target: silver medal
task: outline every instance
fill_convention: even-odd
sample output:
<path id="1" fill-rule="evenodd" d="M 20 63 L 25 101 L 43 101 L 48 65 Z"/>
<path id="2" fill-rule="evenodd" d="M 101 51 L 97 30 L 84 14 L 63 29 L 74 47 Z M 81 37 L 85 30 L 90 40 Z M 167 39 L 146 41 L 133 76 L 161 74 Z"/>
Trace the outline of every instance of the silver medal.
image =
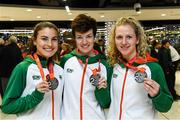
<path id="1" fill-rule="evenodd" d="M 97 74 L 95 75 L 91 75 L 90 78 L 90 83 L 94 86 L 98 86 L 98 82 L 101 76 L 99 75 L 101 74 Z"/>
<path id="2" fill-rule="evenodd" d="M 148 77 L 147 76 L 147 73 L 145 72 L 141 72 L 137 71 L 134 75 L 136 82 L 140 83 L 144 82 L 144 78 Z"/>
<path id="3" fill-rule="evenodd" d="M 48 80 L 49 88 L 50 90 L 54 90 L 58 87 L 59 83 L 59 82 L 55 77 L 54 80 Z"/>

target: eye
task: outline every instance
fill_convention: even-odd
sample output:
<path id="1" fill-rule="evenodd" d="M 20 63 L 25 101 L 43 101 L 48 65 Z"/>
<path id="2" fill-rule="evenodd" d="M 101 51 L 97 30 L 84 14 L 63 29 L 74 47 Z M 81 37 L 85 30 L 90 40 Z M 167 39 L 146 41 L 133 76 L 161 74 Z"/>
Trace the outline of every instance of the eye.
<path id="1" fill-rule="evenodd" d="M 90 39 L 94 37 L 92 35 L 88 35 L 87 38 L 88 39 Z"/>
<path id="2" fill-rule="evenodd" d="M 133 37 L 131 36 L 127 36 L 127 39 L 131 39 Z"/>
<path id="3" fill-rule="evenodd" d="M 52 38 L 52 41 L 58 41 L 58 38 Z"/>
<path id="4" fill-rule="evenodd" d="M 41 39 L 44 41 L 48 41 L 48 37 L 42 37 Z"/>
<path id="5" fill-rule="evenodd" d="M 119 35 L 117 36 L 116 37 L 117 40 L 121 40 L 123 37 Z"/>
<path id="6" fill-rule="evenodd" d="M 80 36 L 77 36 L 76 38 L 77 40 L 81 40 L 84 39 Z"/>

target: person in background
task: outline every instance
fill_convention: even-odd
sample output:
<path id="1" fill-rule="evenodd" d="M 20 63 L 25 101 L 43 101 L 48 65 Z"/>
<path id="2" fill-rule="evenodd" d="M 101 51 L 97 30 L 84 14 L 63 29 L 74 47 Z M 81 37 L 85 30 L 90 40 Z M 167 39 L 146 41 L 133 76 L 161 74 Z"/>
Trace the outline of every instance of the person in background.
<path id="1" fill-rule="evenodd" d="M 2 45 L 3 47 L 5 42 L 1 37 L 0 39 L 0 48 Z"/>
<path id="2" fill-rule="evenodd" d="M 162 42 L 162 46 L 159 51 L 158 53 L 159 61 L 160 64 L 164 71 L 166 79 L 168 86 L 169 89 L 172 95 L 174 100 L 180 100 L 180 96 L 177 93 L 175 89 L 175 72 L 177 67 L 176 64 L 177 64 L 175 61 L 175 64 L 173 64 L 172 57 L 174 57 L 174 54 L 172 54 L 172 50 L 170 48 L 170 44 L 168 40 L 163 40 Z M 175 58 L 176 61 L 178 59 L 178 55 L 177 57 L 176 55 L 177 58 Z"/>
<path id="3" fill-rule="evenodd" d="M 3 53 L 1 53 L 4 46 L 5 41 L 1 38 L 0 39 L 0 55 Z M 2 84 L 1 79 L 0 77 L 0 96 L 2 99 L 3 93 Z M 0 65 L 0 74 L 2 70 L 1 68 L 2 68 Z M 1 104 L 0 107 L 1 109 Z"/>
<path id="4" fill-rule="evenodd" d="M 158 52 L 161 47 L 161 43 L 157 40 L 154 40 L 152 43 L 151 51 L 150 52 L 152 57 L 159 59 L 158 58 Z"/>
<path id="5" fill-rule="evenodd" d="M 180 57 L 180 56 L 176 49 L 169 43 L 170 45 L 169 44 L 170 53 L 172 61 L 172 62 L 174 66 L 175 72 L 179 63 Z"/>
<path id="6" fill-rule="evenodd" d="M 67 42 L 66 44 L 65 42 L 61 44 L 61 48 L 60 57 L 61 58 L 66 54 L 70 53 L 72 51 L 71 47 Z"/>
<path id="7" fill-rule="evenodd" d="M 172 79 L 174 88 L 175 88 L 176 78 L 176 71 L 180 60 L 180 56 L 176 49 L 169 43 L 169 46 L 171 58 L 173 67 L 173 73 L 170 75 L 172 75 Z M 180 94 L 179 96 L 176 92 L 176 96 L 175 99 L 178 100 L 180 99 Z"/>
<path id="8" fill-rule="evenodd" d="M 140 24 L 136 19 L 128 17 L 123 17 L 118 19 L 113 29 L 110 37 L 110 41 L 108 51 L 108 56 L 109 62 L 113 67 L 113 72 L 111 82 L 111 102 L 108 115 L 108 120 L 125 120 L 130 119 L 143 120 L 147 119 L 148 120 L 152 120 L 157 118 L 157 111 L 162 112 L 167 112 L 171 108 L 173 101 L 172 97 L 168 89 L 165 79 L 163 71 L 159 64 L 157 63 L 157 59 L 153 58 L 147 53 L 148 49 L 148 45 L 146 41 L 146 37 L 143 29 Z"/>
<path id="9" fill-rule="evenodd" d="M 64 86 L 62 116 L 62 120 L 70 120 L 74 119 L 81 120 L 105 120 L 105 114 L 103 108 L 108 108 L 110 103 L 109 81 L 110 77 L 110 72 L 111 68 L 104 59 L 104 56 L 97 51 L 93 49 L 96 33 L 97 28 L 95 19 L 89 16 L 83 15 L 85 14 L 80 14 L 73 20 L 71 25 L 72 29 L 72 33 L 76 43 L 77 48 L 70 53 L 65 55 L 61 60 L 60 64 L 64 69 L 64 82 L 65 80 Z"/>
<path id="10" fill-rule="evenodd" d="M 105 43 L 103 39 L 101 38 L 102 39 L 98 39 L 97 42 L 94 43 L 94 49 L 98 51 L 99 53 L 104 55 L 105 57 L 105 44 L 103 43 Z"/>
<path id="11" fill-rule="evenodd" d="M 0 75 L 2 87 L 3 92 L 2 94 L 2 98 L 4 93 L 9 80 L 9 78 L 15 66 L 23 60 L 22 53 L 20 49 L 17 44 L 17 37 L 13 35 L 11 35 L 5 42 L 4 47 L 2 47 L 0 54 Z"/>
<path id="12" fill-rule="evenodd" d="M 20 120 L 60 120 L 60 112 L 62 100 L 62 96 L 63 86 L 64 85 L 62 73 L 63 73 L 63 69 L 59 65 L 55 64 L 52 58 L 56 52 L 58 48 L 58 39 L 59 31 L 57 27 L 53 23 L 49 22 L 40 22 L 35 26 L 34 31 L 32 38 L 30 49 L 28 56 L 20 63 L 16 66 L 11 75 L 9 81 L 5 94 L 2 101 L 2 112 L 9 114 L 17 114 L 17 119 Z"/>

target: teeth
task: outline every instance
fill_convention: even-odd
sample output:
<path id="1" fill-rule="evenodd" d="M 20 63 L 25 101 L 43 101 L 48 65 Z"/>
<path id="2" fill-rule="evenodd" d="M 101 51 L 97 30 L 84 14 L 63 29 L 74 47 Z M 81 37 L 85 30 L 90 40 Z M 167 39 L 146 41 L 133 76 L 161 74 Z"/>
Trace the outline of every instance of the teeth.
<path id="1" fill-rule="evenodd" d="M 47 51 L 52 51 L 52 49 L 44 49 Z"/>
<path id="2" fill-rule="evenodd" d="M 87 48 L 89 46 L 82 46 L 82 48 Z"/>

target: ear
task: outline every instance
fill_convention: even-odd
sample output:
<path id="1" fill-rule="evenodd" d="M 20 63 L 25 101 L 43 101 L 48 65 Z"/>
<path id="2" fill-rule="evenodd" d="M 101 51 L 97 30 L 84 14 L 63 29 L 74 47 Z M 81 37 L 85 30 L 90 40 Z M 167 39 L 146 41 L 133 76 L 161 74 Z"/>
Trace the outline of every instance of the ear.
<path id="1" fill-rule="evenodd" d="M 33 43 L 36 47 L 36 41 L 33 41 Z"/>
<path id="2" fill-rule="evenodd" d="M 136 41 L 136 45 L 139 44 L 139 39 L 137 37 Z"/>
<path id="3" fill-rule="evenodd" d="M 36 41 L 33 37 L 32 39 L 33 41 L 33 45 L 37 46 L 36 45 Z"/>

